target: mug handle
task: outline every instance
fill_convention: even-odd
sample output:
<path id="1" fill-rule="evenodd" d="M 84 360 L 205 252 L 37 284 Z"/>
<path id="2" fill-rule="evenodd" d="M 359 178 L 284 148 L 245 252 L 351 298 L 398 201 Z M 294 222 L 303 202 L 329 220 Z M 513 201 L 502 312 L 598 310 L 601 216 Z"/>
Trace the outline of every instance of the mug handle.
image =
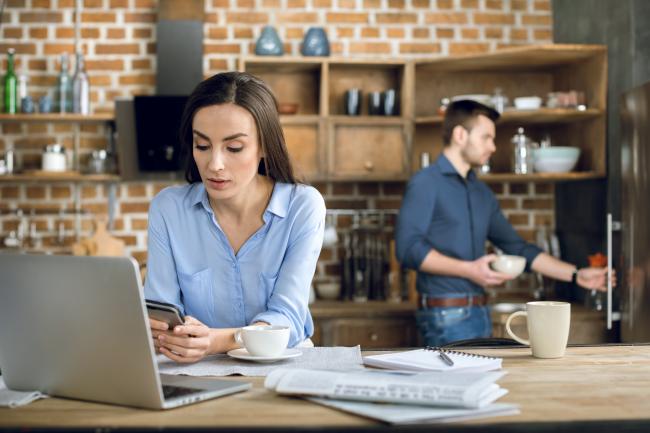
<path id="1" fill-rule="evenodd" d="M 530 346 L 530 341 L 517 336 L 511 329 L 510 326 L 511 321 L 516 317 L 521 316 L 527 316 L 527 311 L 518 311 L 511 314 L 508 318 L 505 325 L 506 330 L 509 336 L 518 342 L 525 345 Z"/>

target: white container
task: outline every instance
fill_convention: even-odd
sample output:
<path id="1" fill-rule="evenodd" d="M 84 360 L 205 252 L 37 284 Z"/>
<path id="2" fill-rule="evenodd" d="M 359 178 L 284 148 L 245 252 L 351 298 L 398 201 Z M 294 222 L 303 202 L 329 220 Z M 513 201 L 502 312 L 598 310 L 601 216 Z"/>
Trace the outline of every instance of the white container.
<path id="1" fill-rule="evenodd" d="M 65 150 L 61 145 L 57 144 L 53 144 L 45 147 L 42 157 L 42 167 L 41 167 L 43 171 L 60 172 L 66 171 L 67 167 L 67 161 Z"/>
<path id="2" fill-rule="evenodd" d="M 542 98 L 535 96 L 528 96 L 526 97 L 519 97 L 514 99 L 514 104 L 517 109 L 539 109 L 541 106 Z"/>

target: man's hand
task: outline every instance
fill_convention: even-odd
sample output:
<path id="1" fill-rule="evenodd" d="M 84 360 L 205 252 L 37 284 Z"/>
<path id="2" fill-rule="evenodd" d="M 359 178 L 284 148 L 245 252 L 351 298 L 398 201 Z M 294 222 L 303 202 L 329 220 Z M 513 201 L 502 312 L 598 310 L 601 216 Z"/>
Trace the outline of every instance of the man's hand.
<path id="1" fill-rule="evenodd" d="M 607 268 L 591 268 L 584 268 L 579 270 L 578 272 L 576 281 L 578 285 L 585 289 L 588 289 L 600 291 L 607 291 Z M 616 277 L 615 270 L 612 270 L 611 280 L 613 286 L 616 286 Z"/>
<path id="2" fill-rule="evenodd" d="M 490 264 L 498 257 L 494 254 L 490 254 L 482 257 L 469 263 L 469 273 L 468 277 L 470 280 L 483 287 L 500 285 L 509 280 L 514 279 L 511 275 L 495 271 L 491 269 Z"/>

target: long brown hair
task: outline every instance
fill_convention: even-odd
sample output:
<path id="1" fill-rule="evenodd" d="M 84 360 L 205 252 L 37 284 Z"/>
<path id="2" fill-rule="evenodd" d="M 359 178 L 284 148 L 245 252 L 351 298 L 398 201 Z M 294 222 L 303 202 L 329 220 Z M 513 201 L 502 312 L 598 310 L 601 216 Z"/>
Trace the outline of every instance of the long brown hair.
<path id="1" fill-rule="evenodd" d="M 243 72 L 223 72 L 215 75 L 198 84 L 190 96 L 185 106 L 180 128 L 180 136 L 185 154 L 185 179 L 190 183 L 201 182 L 200 174 L 193 157 L 193 132 L 192 123 L 197 110 L 207 106 L 230 103 L 240 106 L 250 112 L 254 119 L 256 124 L 260 144 L 264 156 L 260 162 L 258 173 L 265 175 L 278 182 L 295 184 L 296 183 L 277 109 L 277 101 L 269 87 L 260 79 L 250 74 Z"/>

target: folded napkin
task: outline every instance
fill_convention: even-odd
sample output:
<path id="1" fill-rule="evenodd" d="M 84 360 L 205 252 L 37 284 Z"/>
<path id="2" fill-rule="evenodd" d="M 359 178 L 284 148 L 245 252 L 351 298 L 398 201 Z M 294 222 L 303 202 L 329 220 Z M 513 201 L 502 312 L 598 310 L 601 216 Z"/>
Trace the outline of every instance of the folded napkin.
<path id="1" fill-rule="evenodd" d="M 5 384 L 2 376 L 0 376 L 0 407 L 8 407 L 12 408 L 26 405 L 38 399 L 47 398 L 48 396 L 38 391 L 16 391 L 8 389 Z"/>

